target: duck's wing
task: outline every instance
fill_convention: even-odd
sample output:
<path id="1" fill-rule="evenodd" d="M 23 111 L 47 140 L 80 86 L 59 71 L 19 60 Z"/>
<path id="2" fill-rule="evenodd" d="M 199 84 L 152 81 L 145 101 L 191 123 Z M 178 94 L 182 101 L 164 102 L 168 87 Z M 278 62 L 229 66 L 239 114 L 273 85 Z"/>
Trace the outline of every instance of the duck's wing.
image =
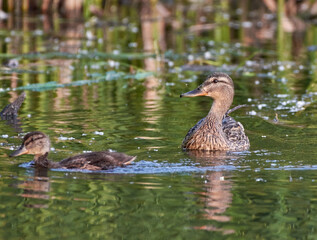
<path id="1" fill-rule="evenodd" d="M 205 118 L 202 118 L 201 120 L 197 122 L 197 124 L 190 129 L 186 135 L 182 143 L 182 148 L 185 148 L 188 142 L 192 137 L 192 136 L 197 129 L 198 129 Z"/>
<path id="2" fill-rule="evenodd" d="M 134 156 L 130 156 L 123 153 L 111 152 L 106 151 L 102 151 L 100 152 L 96 152 L 86 153 L 78 155 L 65 159 L 60 162 L 60 165 L 65 168 L 74 169 L 74 168 L 92 170 L 104 170 L 111 169 L 115 167 L 122 166 L 129 164 L 137 158 Z"/>
<path id="3" fill-rule="evenodd" d="M 0 112 L 0 116 L 3 118 L 10 117 L 17 117 L 18 113 L 18 111 L 20 108 L 26 96 L 25 92 L 23 92 L 23 93 L 19 95 L 17 99 L 13 102 L 9 104 Z"/>
<path id="4" fill-rule="evenodd" d="M 235 121 L 232 117 L 228 116 L 225 116 L 222 122 L 222 127 L 227 139 L 233 146 L 236 150 L 244 150 L 248 149 L 250 145 L 249 140 L 244 131 L 244 129 L 243 125 L 239 122 Z"/>

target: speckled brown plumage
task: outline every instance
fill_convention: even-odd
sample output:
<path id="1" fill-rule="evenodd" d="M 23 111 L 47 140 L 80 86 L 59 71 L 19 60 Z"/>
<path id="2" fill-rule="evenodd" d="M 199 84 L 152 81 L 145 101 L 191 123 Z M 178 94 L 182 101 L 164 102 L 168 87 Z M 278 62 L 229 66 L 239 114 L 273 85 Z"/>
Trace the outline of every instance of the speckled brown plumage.
<path id="1" fill-rule="evenodd" d="M 48 153 L 50 149 L 50 141 L 48 137 L 44 133 L 37 131 L 31 132 L 25 135 L 22 144 L 19 149 L 12 153 L 10 156 L 17 156 L 25 154 L 30 154 L 34 155 L 34 165 L 38 167 L 49 168 L 58 168 L 75 169 L 98 170 L 106 170 L 111 169 L 117 167 L 122 167 L 129 164 L 136 159 L 136 157 L 127 155 L 123 153 L 105 151 L 95 152 L 86 153 L 70 157 L 59 162 L 54 162 L 47 159 Z"/>
<path id="2" fill-rule="evenodd" d="M 207 80 L 196 89 L 192 91 L 182 94 L 181 97 L 187 97 L 206 96 L 211 97 L 214 101 L 212 106 L 207 116 L 199 121 L 196 125 L 189 130 L 183 141 L 182 146 L 184 149 L 207 150 L 229 150 L 236 151 L 247 150 L 250 145 L 248 137 L 244 134 L 244 129 L 241 123 L 236 121 L 231 117 L 226 114 L 232 104 L 234 93 L 234 87 L 232 79 L 227 74 L 221 73 L 214 73 L 207 78 Z"/>

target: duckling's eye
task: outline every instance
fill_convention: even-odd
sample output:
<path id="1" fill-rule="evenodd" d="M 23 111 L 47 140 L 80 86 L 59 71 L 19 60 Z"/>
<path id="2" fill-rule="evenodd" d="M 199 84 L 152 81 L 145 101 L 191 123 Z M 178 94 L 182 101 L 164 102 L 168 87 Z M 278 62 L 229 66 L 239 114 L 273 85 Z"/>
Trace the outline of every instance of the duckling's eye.
<path id="1" fill-rule="evenodd" d="M 213 82 L 214 83 L 218 83 L 220 81 L 218 79 L 214 79 Z"/>

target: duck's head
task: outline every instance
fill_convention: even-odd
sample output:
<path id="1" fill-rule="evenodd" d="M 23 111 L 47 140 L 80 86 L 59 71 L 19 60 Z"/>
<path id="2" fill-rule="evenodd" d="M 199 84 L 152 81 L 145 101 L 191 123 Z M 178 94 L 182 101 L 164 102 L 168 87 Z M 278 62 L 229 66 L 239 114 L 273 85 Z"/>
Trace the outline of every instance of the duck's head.
<path id="1" fill-rule="evenodd" d="M 209 75 L 205 81 L 197 88 L 193 90 L 186 93 L 181 94 L 180 97 L 188 97 L 207 96 L 217 101 L 225 102 L 229 104 L 229 106 L 230 106 L 233 100 L 234 94 L 234 85 L 232 80 L 227 74 L 223 73 L 212 73 L 214 74 Z"/>
<path id="2" fill-rule="evenodd" d="M 37 131 L 33 132 L 31 132 L 25 135 L 22 143 L 20 147 L 10 155 L 10 157 L 19 156 L 25 154 L 29 154 L 37 156 L 42 156 L 48 153 L 50 149 L 50 141 L 48 137 L 48 136 L 41 132 Z"/>

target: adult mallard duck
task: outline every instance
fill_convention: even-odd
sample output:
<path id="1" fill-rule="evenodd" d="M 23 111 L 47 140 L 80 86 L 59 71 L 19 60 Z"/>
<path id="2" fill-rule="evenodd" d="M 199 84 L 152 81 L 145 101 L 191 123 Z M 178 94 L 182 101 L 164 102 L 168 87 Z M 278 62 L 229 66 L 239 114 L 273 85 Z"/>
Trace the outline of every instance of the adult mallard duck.
<path id="1" fill-rule="evenodd" d="M 59 162 L 54 162 L 47 159 L 48 154 L 50 150 L 50 141 L 48 136 L 41 132 L 35 131 L 36 132 L 31 132 L 25 135 L 22 144 L 19 149 L 14 152 L 9 156 L 13 157 L 25 154 L 30 154 L 34 155 L 34 164 L 36 167 L 49 168 L 58 168 L 75 169 L 98 170 L 106 170 L 111 169 L 117 167 L 122 167 L 129 164 L 137 158 L 134 156 L 129 156 L 123 153 L 106 151 L 94 152 L 86 153 L 74 156 L 63 160 Z"/>
<path id="2" fill-rule="evenodd" d="M 189 130 L 183 141 L 182 146 L 184 149 L 195 150 L 227 150 L 236 151 L 247 150 L 250 145 L 248 137 L 244 134 L 244 129 L 241 123 L 236 121 L 226 113 L 229 109 L 233 101 L 234 93 L 234 85 L 232 80 L 226 73 L 213 73 L 196 89 L 180 95 L 180 97 L 187 97 L 208 96 L 214 100 L 211 108 L 207 116 L 199 121 L 196 125 Z"/>

